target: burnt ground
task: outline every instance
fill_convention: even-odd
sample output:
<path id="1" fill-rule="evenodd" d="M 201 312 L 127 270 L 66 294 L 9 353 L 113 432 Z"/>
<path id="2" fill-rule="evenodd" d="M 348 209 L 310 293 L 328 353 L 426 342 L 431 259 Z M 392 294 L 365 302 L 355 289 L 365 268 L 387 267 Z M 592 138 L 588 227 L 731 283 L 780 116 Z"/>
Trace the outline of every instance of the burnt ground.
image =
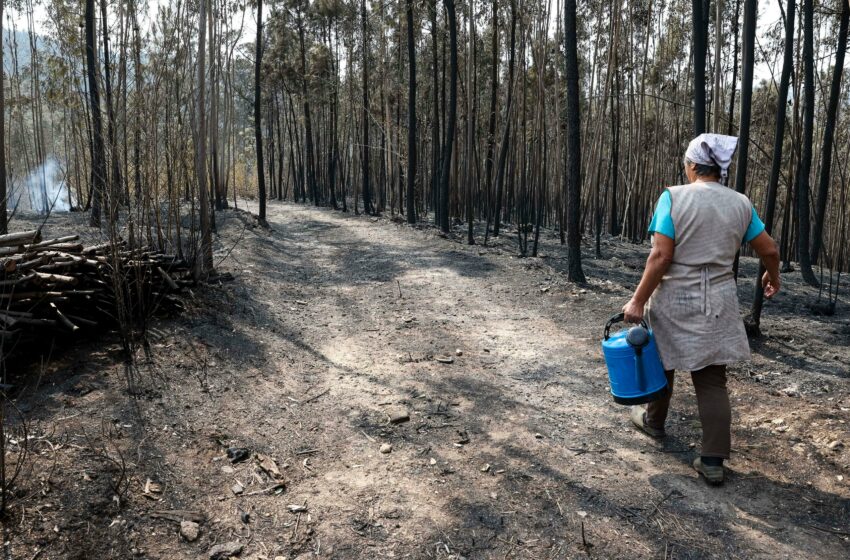
<path id="1" fill-rule="evenodd" d="M 679 379 L 666 441 L 656 442 L 631 429 L 625 409 L 610 400 L 599 344 L 604 319 L 621 308 L 638 280 L 648 248 L 604 239 L 602 261 L 585 254 L 586 286 L 566 282 L 565 252 L 551 232 L 543 235 L 540 258 L 517 258 L 511 235 L 484 248 L 441 237 L 428 227 L 412 228 L 392 221 L 274 202 L 269 209 L 269 231 L 244 212 L 219 213 L 216 259 L 236 280 L 195 291 L 185 315 L 152 323 L 150 358 L 140 352 L 137 370 L 124 368 L 117 339 L 109 335 L 53 350 L 49 360 L 18 370 L 17 402 L 28 422 L 30 455 L 5 522 L 6 558 L 207 558 L 213 545 L 238 541 L 242 558 L 834 558 L 850 557 L 850 320 L 845 289 L 836 317 L 814 316 L 809 309 L 817 291 L 802 285 L 797 272 L 785 275 L 785 290 L 765 307 L 764 337 L 753 342 L 753 361 L 731 369 L 734 455 L 724 487 L 708 487 L 691 468 L 700 434 L 692 386 L 685 375 Z M 85 217 L 67 214 L 48 221 L 46 234 L 68 232 Z M 743 259 L 741 297 L 746 304 L 755 272 L 755 261 Z M 183 518 L 199 521 L 200 538 L 188 543 L 177 534 Z M 247 447 L 252 457 L 232 465 L 226 456 L 227 447 Z M 17 438 L 9 443 L 12 456 L 22 447 Z M 392 424 L 391 418 L 406 413 L 410 421 Z"/>

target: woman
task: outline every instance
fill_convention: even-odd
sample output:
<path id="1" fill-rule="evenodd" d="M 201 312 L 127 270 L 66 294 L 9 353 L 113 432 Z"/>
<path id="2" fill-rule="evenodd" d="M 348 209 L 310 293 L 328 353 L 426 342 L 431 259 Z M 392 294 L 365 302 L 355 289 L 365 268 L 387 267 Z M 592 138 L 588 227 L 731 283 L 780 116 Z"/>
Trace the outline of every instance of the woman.
<path id="1" fill-rule="evenodd" d="M 767 271 L 762 278 L 766 298 L 770 298 L 780 290 L 778 249 L 746 196 L 724 186 L 729 166 L 737 146 L 737 138 L 703 133 L 689 144 L 684 160 L 685 172 L 690 184 L 671 187 L 661 195 L 649 228 L 653 246 L 641 281 L 632 298 L 623 308 L 626 321 L 637 322 L 644 316 L 645 307 L 667 377 L 669 389 L 666 396 L 643 407 L 632 407 L 631 419 L 638 428 L 654 438 L 663 438 L 674 378 L 674 370 L 691 371 L 703 433 L 701 455 L 694 462 L 694 468 L 711 484 L 721 484 L 724 479 L 723 460 L 729 458 L 731 446 L 731 410 L 726 384 L 726 365 L 751 358 L 747 338 L 739 310 L 733 268 L 735 257 L 743 242 L 749 242 L 764 264 Z"/>

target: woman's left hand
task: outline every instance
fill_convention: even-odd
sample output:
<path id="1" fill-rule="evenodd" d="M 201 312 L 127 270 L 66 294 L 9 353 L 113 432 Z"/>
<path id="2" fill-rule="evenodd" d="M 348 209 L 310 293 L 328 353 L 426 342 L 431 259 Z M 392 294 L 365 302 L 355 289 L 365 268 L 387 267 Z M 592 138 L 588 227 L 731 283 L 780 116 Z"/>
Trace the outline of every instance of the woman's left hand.
<path id="1" fill-rule="evenodd" d="M 624 321 L 628 323 L 638 323 L 643 319 L 644 313 L 644 304 L 637 301 L 633 298 L 623 307 Z"/>

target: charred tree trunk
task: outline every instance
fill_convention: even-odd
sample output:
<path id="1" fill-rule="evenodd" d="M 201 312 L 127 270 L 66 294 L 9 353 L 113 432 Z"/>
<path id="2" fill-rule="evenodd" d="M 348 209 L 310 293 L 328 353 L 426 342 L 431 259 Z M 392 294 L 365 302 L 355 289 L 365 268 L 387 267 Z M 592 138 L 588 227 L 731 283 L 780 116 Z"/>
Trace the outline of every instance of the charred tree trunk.
<path id="1" fill-rule="evenodd" d="M 363 49 L 362 72 L 363 89 L 362 126 L 362 159 L 361 163 L 362 171 L 362 193 L 365 213 L 372 214 L 373 210 L 371 199 L 369 157 L 370 159 L 369 136 L 369 90 L 368 67 L 368 39 L 367 16 L 365 0 L 361 0 L 362 45 Z"/>
<path id="2" fill-rule="evenodd" d="M 836 56 L 833 69 L 830 93 L 824 127 L 822 147 L 822 156 L 817 195 L 814 224 L 812 234 L 812 242 L 811 257 L 812 263 L 818 263 L 823 242 L 823 229 L 826 218 L 826 209 L 829 189 L 834 135 L 838 105 L 840 98 L 840 90 L 845 54 L 848 36 L 848 24 L 850 20 L 850 3 L 843 3 L 842 8 Z"/>
<path id="3" fill-rule="evenodd" d="M 313 132 L 311 114 L 311 108 L 307 88 L 307 79 L 305 33 L 303 15 L 299 15 L 299 34 L 301 65 L 302 72 L 301 81 L 301 92 L 303 104 L 305 135 L 305 156 L 304 161 L 306 176 L 307 187 L 314 204 L 319 203 L 315 173 Z"/>
<path id="4" fill-rule="evenodd" d="M 259 221 L 261 225 L 266 225 L 266 207 L 267 203 L 263 151 L 263 139 L 261 122 L 262 114 L 261 68 L 263 51 L 262 46 L 262 0 L 257 0 L 257 26 L 255 50 L 254 111 L 254 126 L 256 149 L 259 205 Z"/>
<path id="5" fill-rule="evenodd" d="M 734 131 L 734 116 L 736 89 L 735 86 L 737 81 L 738 67 L 739 39 L 739 31 L 740 9 L 741 0 L 736 0 L 735 5 L 735 13 L 733 23 L 733 38 L 734 36 L 733 51 L 732 76 L 731 81 L 731 91 L 729 105 L 727 125 L 727 135 L 733 135 Z"/>
<path id="6" fill-rule="evenodd" d="M 415 49 L 414 31 L 413 0 L 407 0 L 406 5 L 407 39 L 408 62 L 409 66 L 408 93 L 408 146 L 406 212 L 407 222 L 411 224 L 416 224 L 415 191 L 415 181 L 417 165 L 417 147 L 416 143 L 417 137 L 416 106 L 416 72 Z"/>
<path id="7" fill-rule="evenodd" d="M 435 225 L 439 225 L 439 189 L 441 173 L 440 152 L 441 154 L 440 133 L 441 128 L 440 123 L 439 88 L 438 83 L 439 65 L 437 32 L 437 0 L 430 0 L 431 38 L 433 59 L 432 72 L 432 121 L 431 125 L 432 137 L 432 158 L 431 197 L 434 210 Z"/>
<path id="8" fill-rule="evenodd" d="M 498 75 L 499 71 L 498 50 L 498 0 L 493 0 L 492 5 L 491 53 L 492 60 L 491 65 L 491 77 L 490 104 L 488 122 L 487 147 L 485 166 L 485 177 L 487 193 L 487 221 L 485 233 L 485 245 L 489 232 L 493 200 L 489 197 L 494 196 L 493 187 L 493 173 L 495 150 L 496 120 L 498 89 Z"/>
<path id="9" fill-rule="evenodd" d="M 8 230 L 7 201 L 6 166 L 6 159 L 5 155 L 6 147 L 5 124 L 5 80 L 4 61 L 2 44 L 0 47 L 0 234 L 6 234 Z M 5 2 L 0 2 L 0 42 L 5 35 L 3 32 L 3 15 Z"/>
<path id="10" fill-rule="evenodd" d="M 803 279 L 812 286 L 817 286 L 818 282 L 812 270 L 810 248 L 810 203 L 809 198 L 814 124 L 815 102 L 814 75 L 814 61 L 813 0 L 804 0 L 803 7 L 803 34 L 804 94 L 805 109 L 803 123 L 803 133 L 800 162 L 797 175 L 796 199 L 797 221 L 798 225 L 797 244 L 798 261 Z"/>
<path id="11" fill-rule="evenodd" d="M 705 86 L 706 52 L 707 44 L 706 21 L 703 4 L 705 0 L 692 0 L 692 43 L 694 67 L 694 98 L 693 117 L 694 135 L 696 136 L 706 131 L 706 95 Z"/>
<path id="12" fill-rule="evenodd" d="M 115 115 L 112 92 L 111 69 L 111 63 L 109 51 L 109 40 L 107 10 L 107 0 L 101 0 L 101 10 L 103 42 L 104 68 L 104 84 L 107 115 L 107 138 L 109 145 L 111 168 L 111 184 L 108 188 L 109 194 L 108 204 L 111 222 L 118 218 L 115 214 L 118 202 L 125 193 L 121 186 L 121 178 L 115 127 Z"/>
<path id="13" fill-rule="evenodd" d="M 94 0 L 86 0 L 85 9 L 86 67 L 92 125 L 91 183 L 92 185 L 90 227 L 101 227 L 101 217 L 102 205 L 106 182 L 106 167 L 102 126 L 102 117 L 100 105 L 99 88 L 97 77 L 95 14 Z"/>
<path id="14" fill-rule="evenodd" d="M 777 108 L 771 171 L 768 183 L 766 205 L 764 211 L 764 222 L 768 234 L 772 231 L 776 206 L 779 179 L 781 175 L 783 146 L 784 143 L 788 93 L 793 64 L 794 47 L 793 47 L 796 0 L 787 0 L 787 6 L 785 22 L 785 40 L 783 62 L 777 99 Z M 757 333 L 759 329 L 760 319 L 763 306 L 764 294 L 761 278 L 766 270 L 762 264 L 754 283 L 754 299 L 749 323 L 752 331 Z"/>
<path id="15" fill-rule="evenodd" d="M 581 256 L 580 208 L 581 200 L 581 142 L 579 73 L 576 16 L 576 0 L 565 0 L 564 13 L 564 36 L 566 95 L 566 133 L 567 147 L 566 170 L 566 196 L 568 267 L 568 279 L 574 282 L 585 282 L 585 276 L 582 269 Z"/>
<path id="16" fill-rule="evenodd" d="M 197 131 L 196 170 L 198 187 L 201 236 L 199 251 L 196 255 L 195 277 L 203 277 L 213 270 L 212 235 L 211 229 L 210 208 L 207 184 L 207 160 L 206 156 L 207 134 L 206 95 L 206 20 L 207 0 L 200 0 L 200 7 L 197 70 L 197 80 L 196 85 L 198 90 L 197 107 Z"/>
<path id="17" fill-rule="evenodd" d="M 447 234 L 450 230 L 449 207 L 451 162 L 455 132 L 457 107 L 457 78 L 458 72 L 457 49 L 457 30 L 454 0 L 444 0 L 447 16 L 447 22 L 449 33 L 449 56 L 450 60 L 449 69 L 449 95 L 447 128 L 445 142 L 443 147 L 441 183 L 440 187 L 441 195 L 440 200 L 441 208 L 440 230 Z"/>
<path id="18" fill-rule="evenodd" d="M 468 16 L 468 35 L 466 88 L 467 92 L 466 107 L 466 124 L 467 128 L 466 153 L 465 187 L 467 191 L 466 202 L 467 228 L 467 241 L 469 245 L 475 244 L 474 237 L 474 186 L 476 182 L 474 175 L 475 163 L 475 111 L 476 107 L 474 99 L 475 90 L 474 86 L 475 42 L 475 34 L 473 1 L 470 0 L 470 12 Z"/>
<path id="19" fill-rule="evenodd" d="M 757 0 L 744 0 L 743 49 L 741 91 L 741 110 L 739 132 L 738 153 L 735 184 L 736 191 L 743 194 L 746 189 L 746 183 L 752 107 L 752 87 L 754 67 L 755 37 L 757 15 Z M 715 108 L 720 108 L 718 103 Z"/>
<path id="20" fill-rule="evenodd" d="M 507 102 L 505 112 L 505 127 L 502 138 L 496 172 L 496 198 L 495 202 L 493 236 L 498 236 L 500 228 L 506 163 L 510 139 L 511 127 L 511 114 L 513 98 L 513 83 L 515 60 L 516 11 L 515 0 L 511 0 L 511 27 L 509 49 L 509 59 L 507 93 Z"/>
<path id="21" fill-rule="evenodd" d="M 714 91 L 712 97 L 713 125 L 711 129 L 719 134 L 722 112 L 722 64 L 721 64 L 723 40 L 722 23 L 722 8 L 723 0 L 715 0 L 715 45 L 714 68 L 715 75 L 714 86 Z"/>

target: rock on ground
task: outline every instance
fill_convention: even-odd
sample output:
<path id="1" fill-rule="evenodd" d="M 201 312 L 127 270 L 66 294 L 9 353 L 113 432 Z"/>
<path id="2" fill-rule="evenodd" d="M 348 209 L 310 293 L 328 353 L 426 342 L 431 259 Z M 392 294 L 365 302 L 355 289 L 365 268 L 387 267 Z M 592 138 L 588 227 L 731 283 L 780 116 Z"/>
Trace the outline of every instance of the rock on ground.
<path id="1" fill-rule="evenodd" d="M 209 551 L 209 560 L 226 560 L 231 557 L 240 555 L 243 549 L 243 544 L 233 541 L 213 546 Z"/>
<path id="2" fill-rule="evenodd" d="M 186 541 L 190 542 L 194 542 L 198 538 L 200 529 L 199 524 L 191 521 L 182 521 L 180 528 L 180 534 Z"/>

